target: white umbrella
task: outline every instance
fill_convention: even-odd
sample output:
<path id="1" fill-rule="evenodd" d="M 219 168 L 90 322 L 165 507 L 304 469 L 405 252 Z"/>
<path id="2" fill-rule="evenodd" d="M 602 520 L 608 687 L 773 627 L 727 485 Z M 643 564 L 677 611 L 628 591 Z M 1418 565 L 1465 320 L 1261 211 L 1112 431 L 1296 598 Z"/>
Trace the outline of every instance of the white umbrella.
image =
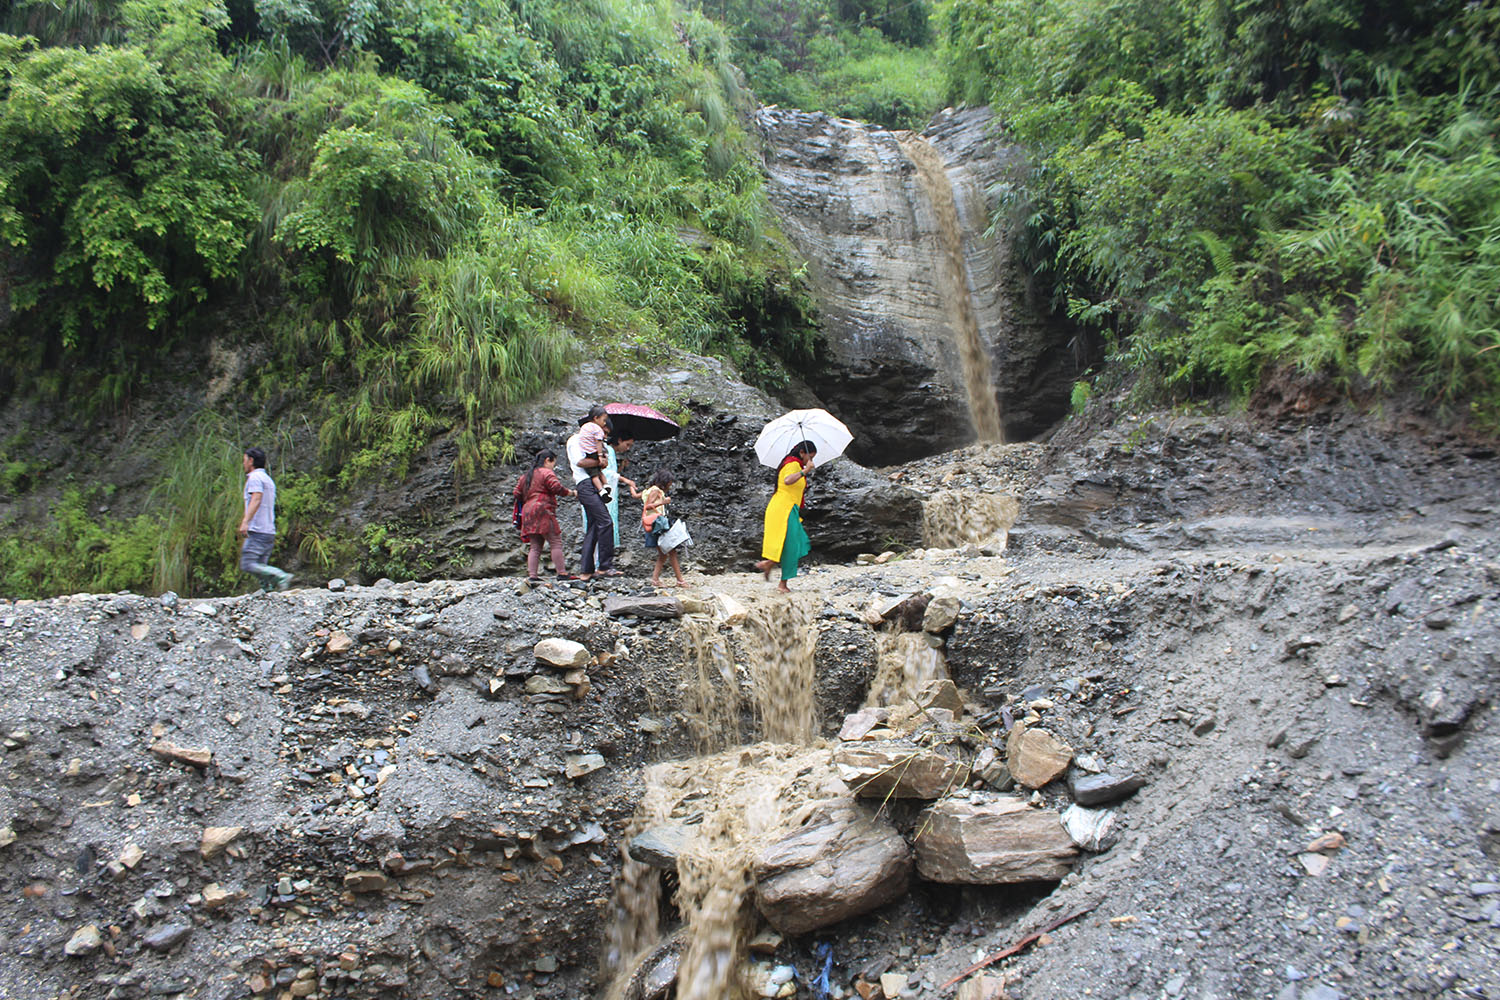
<path id="1" fill-rule="evenodd" d="M 817 449 L 816 464 L 822 465 L 841 455 L 854 437 L 843 423 L 823 409 L 803 409 L 788 412 L 765 425 L 755 443 L 756 454 L 761 464 L 774 468 L 802 441 L 811 441 Z"/>

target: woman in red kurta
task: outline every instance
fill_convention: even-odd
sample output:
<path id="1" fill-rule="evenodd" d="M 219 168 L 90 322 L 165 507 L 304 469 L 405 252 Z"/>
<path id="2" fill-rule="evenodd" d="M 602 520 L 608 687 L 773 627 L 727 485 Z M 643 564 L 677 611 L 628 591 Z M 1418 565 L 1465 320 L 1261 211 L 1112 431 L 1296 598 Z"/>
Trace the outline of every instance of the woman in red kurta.
<path id="1" fill-rule="evenodd" d="M 558 579 L 577 579 L 566 572 L 562 550 L 560 528 L 556 515 L 557 496 L 577 496 L 575 491 L 563 485 L 555 473 L 556 455 L 551 449 L 544 449 L 535 456 L 532 467 L 518 482 L 512 494 L 521 507 L 520 533 L 530 546 L 527 557 L 528 579 L 533 584 L 541 583 L 539 572 L 542 545 L 544 541 L 550 546 L 551 557 Z"/>

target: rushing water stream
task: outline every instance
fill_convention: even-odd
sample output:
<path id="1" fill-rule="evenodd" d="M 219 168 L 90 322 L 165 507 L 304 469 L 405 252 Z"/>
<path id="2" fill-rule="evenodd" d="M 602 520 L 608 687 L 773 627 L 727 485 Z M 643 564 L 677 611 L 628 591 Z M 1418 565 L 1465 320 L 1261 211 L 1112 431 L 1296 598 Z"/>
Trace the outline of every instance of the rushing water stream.
<path id="1" fill-rule="evenodd" d="M 972 421 L 979 440 L 986 442 L 1002 440 L 1000 415 L 991 373 L 989 354 L 980 336 L 964 261 L 962 230 L 951 184 L 945 171 L 941 155 L 927 140 L 914 133 L 907 133 L 899 140 L 902 150 L 918 171 L 919 182 L 936 215 L 939 250 L 939 288 L 962 362 L 964 382 Z"/>
<path id="2" fill-rule="evenodd" d="M 668 933 L 662 926 L 663 879 L 660 871 L 632 857 L 625 845 L 604 961 L 608 1000 L 640 1000 L 665 984 L 651 981 L 676 953 L 677 1000 L 738 1000 L 756 995 L 745 977 L 748 935 L 754 930 L 753 867 L 758 854 L 801 825 L 822 804 L 851 796 L 832 761 L 830 744 L 816 737 L 813 660 L 817 633 L 808 596 L 769 600 L 752 604 L 743 623 L 729 630 L 705 618 L 687 618 L 684 666 L 685 712 L 701 746 L 720 749 L 690 760 L 665 762 L 647 768 L 643 798 L 621 841 L 623 846 L 645 831 L 677 830 L 682 838 L 677 853 L 678 886 L 672 900 L 682 928 Z M 869 704 L 891 706 L 910 702 L 923 683 L 948 676 L 943 656 L 922 634 L 882 635 L 879 662 Z M 762 742 L 738 747 L 726 743 L 741 732 L 745 684 Z"/>

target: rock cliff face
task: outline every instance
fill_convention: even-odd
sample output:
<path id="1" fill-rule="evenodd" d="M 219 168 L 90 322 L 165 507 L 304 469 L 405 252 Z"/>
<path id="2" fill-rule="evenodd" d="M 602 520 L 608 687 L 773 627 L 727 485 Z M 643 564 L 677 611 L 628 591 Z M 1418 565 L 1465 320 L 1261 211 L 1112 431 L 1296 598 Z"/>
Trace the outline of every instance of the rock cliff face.
<path id="1" fill-rule="evenodd" d="M 278 559 L 304 581 L 338 575 L 370 584 L 382 577 L 469 579 L 522 574 L 526 554 L 509 515 L 512 489 L 538 449 L 551 448 L 561 456 L 579 417 L 595 402 L 629 401 L 653 405 L 685 416 L 683 431 L 673 440 L 636 444 L 621 473 L 644 484 L 660 466 L 674 471 L 673 512 L 689 522 L 695 543 L 683 564 L 698 571 L 745 567 L 759 558 L 764 508 L 774 489 L 774 473 L 757 462 L 752 444 L 764 424 L 786 407 L 740 381 L 732 368 L 713 358 L 677 353 L 670 365 L 629 372 L 597 360 L 579 365 L 564 384 L 499 416 L 501 424 L 515 429 L 515 461 L 482 469 L 471 479 L 456 481 L 451 470 L 456 453 L 451 440 L 440 439 L 413 461 L 409 475 L 362 484 L 317 528 L 325 534 L 356 538 L 373 525 L 414 545 L 402 568 L 367 559 L 322 570 L 300 562 L 292 545 L 277 549 Z M 164 473 L 159 463 L 174 441 L 198 434 L 192 415 L 203 409 L 202 397 L 183 390 L 159 401 L 142 401 L 126 431 L 111 425 L 69 425 L 55 407 L 14 400 L 0 408 L 0 441 L 31 427 L 55 426 L 59 431 L 39 438 L 27 454 L 46 469 L 65 469 L 80 482 L 111 483 L 111 515 L 154 509 L 150 497 Z M 920 544 L 922 510 L 917 494 L 847 459 L 839 459 L 818 476 L 804 512 L 814 547 L 813 562 L 851 559 L 860 553 Z M 45 519 L 63 480 L 50 477 L 24 496 L 0 494 L 0 521 L 15 525 Z M 625 493 L 620 500 L 620 565 L 635 577 L 650 572 L 640 533 L 641 502 Z M 276 473 L 317 471 L 316 443 L 310 432 L 279 437 L 271 458 Z M 563 499 L 558 507 L 569 568 L 577 571 L 582 530 L 577 500 Z M 225 469 L 224 488 L 238 491 L 238 464 Z M 267 422 L 293 423 L 290 410 L 272 414 Z"/>
<path id="2" fill-rule="evenodd" d="M 903 461 L 973 441 L 977 435 L 965 384 L 965 360 L 954 328 L 952 295 L 944 295 L 945 237 L 927 180 L 903 146 L 923 142 L 938 154 L 956 212 L 964 275 L 978 336 L 987 357 L 1005 435 L 1008 439 L 1030 438 L 1050 426 L 1066 409 L 1069 382 L 1064 333 L 1050 328 L 1028 299 L 1025 277 L 1012 259 L 1004 225 L 990 235 L 990 222 L 997 204 L 992 188 L 1023 168 L 1022 151 L 994 139 L 992 116 L 986 108 L 943 112 L 918 138 L 816 113 L 768 108 L 758 112 L 769 198 L 789 239 L 808 260 L 810 277 L 823 313 L 826 362 L 807 378 L 810 386 L 840 417 L 866 431 L 850 453 L 867 465 Z"/>

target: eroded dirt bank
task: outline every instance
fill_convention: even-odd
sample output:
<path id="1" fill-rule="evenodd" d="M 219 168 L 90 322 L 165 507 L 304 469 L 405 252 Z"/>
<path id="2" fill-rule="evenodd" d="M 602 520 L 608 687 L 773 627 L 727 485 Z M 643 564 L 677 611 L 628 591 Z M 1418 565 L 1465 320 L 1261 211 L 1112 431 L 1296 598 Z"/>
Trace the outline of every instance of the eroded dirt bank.
<path id="1" fill-rule="evenodd" d="M 889 472 L 920 492 L 1015 493 L 1023 505 L 1008 546 L 918 550 L 881 564 L 821 565 L 802 578 L 794 601 L 815 626 L 819 730 L 830 738 L 864 701 L 880 643 L 868 610 L 935 589 L 961 598 L 957 620 L 937 634 L 976 725 L 964 753 L 1004 744 L 1006 723 L 1029 715 L 1075 752 L 1069 774 L 1027 795 L 1038 807 L 1065 807 L 1090 769 L 1137 774 L 1146 784 L 1113 808 L 1117 843 L 1082 856 L 1062 883 L 960 888 L 917 879 L 899 902 L 783 943 L 773 959 L 797 969 L 797 996 L 817 996 L 818 942 L 832 944 L 831 994 L 849 996 L 884 973 L 906 976 L 906 996 L 930 996 L 972 961 L 1080 908 L 1090 911 L 990 972 L 1013 997 L 1350 997 L 1500 994 L 1500 784 L 1495 716 L 1500 549 L 1493 532 L 1500 469 L 1486 445 L 1355 423 L 1274 427 L 1227 420 L 1157 418 L 1041 446 L 978 447 Z M 0 996 L 584 996 L 592 993 L 622 829 L 635 806 L 645 763 L 690 754 L 699 741 L 682 709 L 683 620 L 606 613 L 606 600 L 646 593 L 637 580 L 588 591 L 493 580 L 351 588 L 165 605 L 130 594 L 82 597 L 0 607 L 0 719 L 5 737 L 0 805 Z M 752 607 L 777 600 L 757 574 L 693 575 L 683 597 L 710 618 L 719 593 Z M 533 649 L 549 636 L 582 644 L 589 662 L 548 666 Z M 907 837 L 923 803 L 889 802 L 886 816 Z"/>

